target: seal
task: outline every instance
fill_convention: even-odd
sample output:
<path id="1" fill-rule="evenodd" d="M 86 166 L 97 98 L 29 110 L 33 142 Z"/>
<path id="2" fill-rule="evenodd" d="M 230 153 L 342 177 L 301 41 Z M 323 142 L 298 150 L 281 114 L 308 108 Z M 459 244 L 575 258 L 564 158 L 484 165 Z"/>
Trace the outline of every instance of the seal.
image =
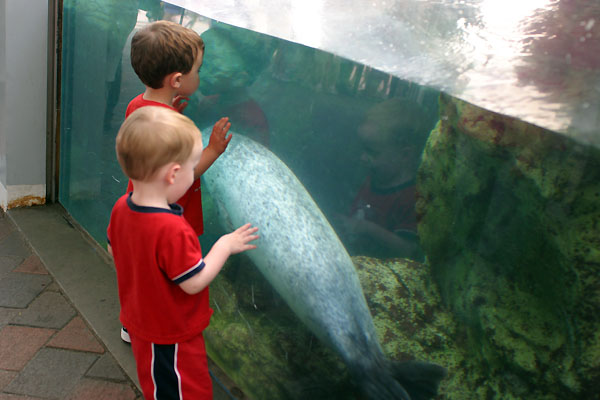
<path id="1" fill-rule="evenodd" d="M 393 362 L 386 359 L 377 338 L 375 328 L 353 262 L 330 224 L 308 192 L 292 171 L 269 149 L 241 134 L 233 133 L 233 137 L 226 150 L 201 177 L 218 207 L 221 221 L 227 229 L 249 222 L 260 228 L 260 237 L 256 242 L 257 248 L 247 253 L 256 266 L 303 323 L 322 341 L 334 349 L 343 360 L 367 397 L 380 400 L 385 399 L 419 400 L 433 398 L 436 394 L 440 380 L 445 376 L 445 369 L 437 365 L 417 361 Z M 208 144 L 208 134 L 202 139 Z M 210 127 L 202 131 L 210 133 Z"/>

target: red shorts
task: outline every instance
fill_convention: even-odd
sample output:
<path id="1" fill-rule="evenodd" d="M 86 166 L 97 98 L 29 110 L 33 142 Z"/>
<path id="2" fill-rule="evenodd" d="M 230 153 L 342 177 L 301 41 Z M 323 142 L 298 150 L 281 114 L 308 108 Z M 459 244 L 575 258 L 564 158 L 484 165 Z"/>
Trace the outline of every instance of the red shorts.
<path id="1" fill-rule="evenodd" d="M 212 382 L 209 374 L 204 340 L 201 334 L 185 342 L 165 345 L 148 342 L 138 338 L 131 334 L 131 344 L 136 363 L 138 377 L 145 400 L 188 400 L 212 400 Z"/>

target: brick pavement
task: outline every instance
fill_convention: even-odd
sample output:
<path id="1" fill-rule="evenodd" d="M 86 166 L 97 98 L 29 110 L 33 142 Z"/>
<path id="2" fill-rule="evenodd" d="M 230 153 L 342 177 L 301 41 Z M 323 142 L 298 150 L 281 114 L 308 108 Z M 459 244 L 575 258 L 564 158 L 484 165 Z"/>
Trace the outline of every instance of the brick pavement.
<path id="1" fill-rule="evenodd" d="M 0 211 L 0 400 L 66 399 L 71 400 L 85 399 L 104 400 L 140 400 L 141 396 L 134 383 L 129 379 L 73 306 L 9 218 Z"/>

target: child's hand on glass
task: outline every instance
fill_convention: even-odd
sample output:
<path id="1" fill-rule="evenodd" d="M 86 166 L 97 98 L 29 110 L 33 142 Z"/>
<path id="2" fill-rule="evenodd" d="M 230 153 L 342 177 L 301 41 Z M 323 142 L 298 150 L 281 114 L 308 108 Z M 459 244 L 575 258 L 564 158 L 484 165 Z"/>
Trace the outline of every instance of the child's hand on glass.
<path id="1" fill-rule="evenodd" d="M 229 248 L 230 254 L 235 254 L 256 248 L 256 245 L 249 243 L 259 238 L 259 236 L 255 234 L 259 229 L 256 227 L 252 227 L 251 223 L 247 223 L 229 234 L 223 236 L 222 240 L 226 241 Z"/>
<path id="2" fill-rule="evenodd" d="M 177 112 L 182 113 L 187 106 L 188 105 L 189 97 L 178 95 L 173 100 L 172 106 Z"/>
<path id="3" fill-rule="evenodd" d="M 212 130 L 208 146 L 215 151 L 219 155 L 223 153 L 226 149 L 232 137 L 232 134 L 227 135 L 231 125 L 229 121 L 228 117 L 224 117 L 217 121 Z"/>

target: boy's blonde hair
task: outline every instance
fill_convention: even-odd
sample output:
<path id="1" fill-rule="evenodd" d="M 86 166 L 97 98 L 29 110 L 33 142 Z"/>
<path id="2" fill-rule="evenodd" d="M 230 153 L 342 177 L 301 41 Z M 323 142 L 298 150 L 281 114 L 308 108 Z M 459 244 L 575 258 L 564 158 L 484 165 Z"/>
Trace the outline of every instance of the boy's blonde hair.
<path id="1" fill-rule="evenodd" d="M 164 107 L 152 106 L 146 106 L 140 108 L 129 115 L 119 130 L 116 140 L 116 152 L 119 163 L 125 174 L 131 179 L 143 181 L 148 180 L 162 167 L 170 162 L 183 163 L 188 160 L 196 143 L 201 140 L 200 132 L 191 119 L 173 110 Z"/>
<path id="2" fill-rule="evenodd" d="M 167 21 L 156 21 L 136 32 L 132 39 L 131 46 L 131 63 L 134 70 L 144 85 L 157 89 L 161 88 L 165 77 L 174 72 L 180 72 L 185 75 L 190 72 L 199 54 L 204 52 L 204 43 L 200 35 L 193 30 L 173 22 Z"/>

